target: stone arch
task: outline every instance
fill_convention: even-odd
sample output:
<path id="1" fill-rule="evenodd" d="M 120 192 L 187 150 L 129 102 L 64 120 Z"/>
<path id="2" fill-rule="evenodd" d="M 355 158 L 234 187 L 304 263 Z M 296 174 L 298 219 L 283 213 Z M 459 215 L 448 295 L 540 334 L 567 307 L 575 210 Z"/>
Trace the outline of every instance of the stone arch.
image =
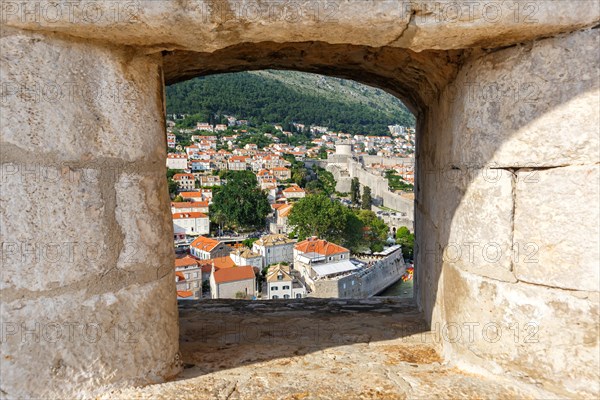
<path id="1" fill-rule="evenodd" d="M 266 68 L 292 69 L 349 78 L 382 88 L 403 99 L 418 116 L 418 175 L 416 199 L 418 283 L 417 300 L 432 328 L 448 322 L 468 327 L 501 322 L 520 329 L 519 341 L 506 334 L 494 342 L 481 336 L 443 343 L 444 356 L 458 365 L 531 378 L 560 394 L 586 394 L 598 392 L 598 216 L 576 207 L 565 208 L 563 204 L 597 203 L 598 137 L 597 30 L 589 29 L 600 21 L 596 2 L 537 2 L 533 23 L 531 10 L 519 7 L 496 18 L 479 12 L 466 18 L 450 18 L 447 8 L 430 9 L 416 2 L 344 2 L 326 10 L 327 3 L 310 3 L 324 13 L 304 15 L 300 19 L 250 18 L 236 2 L 147 1 L 134 8 L 114 9 L 114 3 L 100 0 L 96 5 L 114 20 L 81 18 L 82 14 L 55 16 L 23 12 L 20 3 L 2 3 L 1 62 L 2 92 L 2 233 L 3 237 L 2 316 L 2 391 L 9 397 L 69 396 L 94 392 L 104 386 L 159 382 L 178 372 L 177 314 L 172 273 L 171 228 L 163 172 L 164 144 L 163 85 L 203 74 Z M 539 330 L 538 342 L 523 342 L 523 326 L 532 322 Z M 537 246 L 538 262 L 532 265 L 523 260 L 524 245 Z M 565 278 L 561 272 L 564 264 L 570 265 L 572 274 Z M 564 183 L 563 190 L 552 192 L 557 179 Z M 466 256 L 447 255 L 458 246 Z M 76 339 L 64 338 L 76 326 Z M 493 249 L 499 249 L 502 258 L 495 261 Z M 556 217 L 561 228 L 549 223 Z"/>

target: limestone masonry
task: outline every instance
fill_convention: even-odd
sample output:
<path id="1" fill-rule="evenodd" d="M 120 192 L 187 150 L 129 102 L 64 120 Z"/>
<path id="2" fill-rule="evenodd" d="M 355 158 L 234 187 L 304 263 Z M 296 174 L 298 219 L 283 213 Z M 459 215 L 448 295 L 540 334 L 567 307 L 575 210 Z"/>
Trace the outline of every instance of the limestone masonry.
<path id="1" fill-rule="evenodd" d="M 435 349 L 453 374 L 479 373 L 510 382 L 491 392 L 469 390 L 474 379 L 466 377 L 453 393 L 403 391 L 413 397 L 438 396 L 521 397 L 597 398 L 600 390 L 599 307 L 599 56 L 599 1 L 463 2 L 449 4 L 413 1 L 253 2 L 184 0 L 123 2 L 93 1 L 93 7 L 67 2 L 0 2 L 1 157 L 0 232 L 2 240 L 0 398 L 85 398 L 138 385 L 166 382 L 182 371 L 172 243 L 173 229 L 164 171 L 166 158 L 164 85 L 205 74 L 268 68 L 301 70 L 352 79 L 381 88 L 403 100 L 417 117 L 416 169 L 414 215 L 416 242 L 415 301 L 429 327 L 446 326 L 446 336 Z M 342 351 L 330 350 L 338 344 L 326 342 L 320 350 L 326 367 L 321 394 L 363 391 L 369 397 L 383 397 L 356 384 L 352 367 L 372 365 L 378 372 L 369 383 L 398 394 L 387 385 L 410 386 L 409 367 L 401 363 L 411 351 L 395 343 L 369 358 L 358 356 L 356 343 Z M 253 358 L 251 346 L 242 346 L 227 365 L 230 371 Z M 273 363 L 259 368 L 277 381 L 286 373 Z M 290 397 L 312 389 L 301 385 L 281 394 Z M 377 331 L 392 329 L 396 320 L 384 319 Z M 185 309 L 186 318 L 202 318 L 208 311 L 199 306 L 194 317 Z M 386 339 L 373 334 L 365 348 Z M 350 365 L 346 384 L 339 365 Z M 445 369 L 438 375 L 442 386 L 449 372 Z M 206 358 L 219 356 L 216 345 Z M 212 372 L 208 360 L 203 374 Z M 283 312 L 279 320 L 294 317 Z M 214 391 L 232 394 L 226 387 Z"/>

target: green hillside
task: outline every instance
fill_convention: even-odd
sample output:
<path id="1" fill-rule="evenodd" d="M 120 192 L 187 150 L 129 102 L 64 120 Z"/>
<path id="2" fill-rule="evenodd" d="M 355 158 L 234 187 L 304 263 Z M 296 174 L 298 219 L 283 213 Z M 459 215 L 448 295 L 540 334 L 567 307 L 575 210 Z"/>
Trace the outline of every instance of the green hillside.
<path id="1" fill-rule="evenodd" d="M 197 114 L 197 120 L 216 122 L 223 122 L 223 115 L 232 115 L 239 119 L 247 119 L 257 126 L 266 123 L 282 123 L 287 128 L 293 122 L 314 125 L 326 126 L 334 130 L 357 134 L 361 133 L 383 135 L 388 134 L 387 126 L 395 124 L 414 126 L 414 117 L 398 99 L 381 90 L 346 80 L 299 72 L 267 70 L 263 71 L 223 74 L 197 78 L 167 87 L 167 114 Z"/>

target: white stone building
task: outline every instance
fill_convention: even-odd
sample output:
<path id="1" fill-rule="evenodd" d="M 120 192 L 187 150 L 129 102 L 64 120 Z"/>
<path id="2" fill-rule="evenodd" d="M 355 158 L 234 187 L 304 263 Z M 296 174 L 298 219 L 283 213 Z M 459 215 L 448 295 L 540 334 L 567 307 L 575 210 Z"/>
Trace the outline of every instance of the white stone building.
<path id="1" fill-rule="evenodd" d="M 266 278 L 267 284 L 267 291 L 266 295 L 267 299 L 290 299 L 306 297 L 307 292 L 305 287 L 301 280 L 291 271 L 289 266 L 279 264 L 270 267 Z"/>
<path id="2" fill-rule="evenodd" d="M 263 267 L 273 264 L 285 262 L 290 264 L 293 260 L 293 252 L 295 241 L 291 239 L 286 235 L 282 234 L 272 234 L 264 236 L 253 244 L 253 252 L 260 254 L 263 258 Z"/>
<path id="3" fill-rule="evenodd" d="M 195 187 L 195 178 L 193 174 L 189 173 L 178 173 L 173 176 L 173 181 L 177 182 L 178 186 L 178 189 L 182 191 L 193 190 Z"/>
<path id="4" fill-rule="evenodd" d="M 234 250 L 230 253 L 230 257 L 236 265 L 241 266 L 252 266 L 257 268 L 262 270 L 263 262 L 262 256 L 258 253 L 254 252 L 250 249 L 245 247 L 238 249 Z"/>
<path id="5" fill-rule="evenodd" d="M 188 162 L 187 155 L 183 154 L 170 153 L 168 154 L 167 155 L 166 164 L 167 168 L 171 169 L 182 170 L 186 170 L 188 167 Z"/>
<path id="6" fill-rule="evenodd" d="M 214 239 L 203 236 L 200 236 L 193 241 L 190 246 L 190 253 L 195 257 L 202 260 L 215 259 L 213 258 L 228 256 L 231 251 L 230 247 Z"/>
<path id="7" fill-rule="evenodd" d="M 189 300 L 200 299 L 202 296 L 202 272 L 199 263 L 193 257 L 187 256 L 176 260 L 175 259 L 176 284 L 178 299 L 185 299 Z"/>
<path id="8" fill-rule="evenodd" d="M 202 235 L 210 233 L 210 225 L 209 218 L 206 214 L 199 212 L 190 212 L 188 213 L 176 213 L 172 214 L 174 229 L 177 232 L 181 232 L 181 230 L 185 230 L 186 235 Z"/>
<path id="9" fill-rule="evenodd" d="M 253 298 L 256 294 L 256 278 L 254 268 L 250 266 L 240 266 L 238 267 L 219 269 L 212 268 L 210 279 L 211 295 L 212 299 L 218 299 Z"/>

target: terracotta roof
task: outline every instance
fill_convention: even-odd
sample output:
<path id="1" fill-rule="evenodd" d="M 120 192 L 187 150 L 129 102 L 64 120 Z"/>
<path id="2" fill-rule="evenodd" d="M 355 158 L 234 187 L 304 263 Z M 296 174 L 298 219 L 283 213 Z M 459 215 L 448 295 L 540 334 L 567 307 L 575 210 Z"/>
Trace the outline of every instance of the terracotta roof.
<path id="1" fill-rule="evenodd" d="M 188 255 L 182 258 L 175 259 L 175 267 L 182 267 L 194 265 L 197 265 L 197 260 L 190 256 Z"/>
<path id="2" fill-rule="evenodd" d="M 194 240 L 191 244 L 191 247 L 194 247 L 199 249 L 200 250 L 209 252 L 219 245 L 220 242 L 214 239 L 205 237 L 204 236 L 200 236 Z"/>
<path id="3" fill-rule="evenodd" d="M 204 201 L 202 202 L 173 202 L 172 201 L 171 206 L 175 208 L 200 208 L 209 207 L 209 203 L 208 201 Z"/>
<path id="4" fill-rule="evenodd" d="M 202 193 L 200 192 L 182 192 L 178 194 L 184 198 L 187 197 L 201 197 L 202 195 Z"/>
<path id="5" fill-rule="evenodd" d="M 280 204 L 274 203 L 276 204 L 271 204 L 271 207 L 275 210 L 277 210 L 287 205 L 288 204 Z"/>
<path id="6" fill-rule="evenodd" d="M 200 212 L 189 212 L 185 213 L 176 213 L 172 214 L 173 219 L 178 219 L 197 218 L 207 218 L 209 217 L 205 214 Z"/>
<path id="7" fill-rule="evenodd" d="M 220 269 L 214 272 L 214 276 L 215 282 L 219 284 L 222 283 L 237 281 L 243 280 L 254 279 L 255 275 L 253 267 L 249 266 L 242 266 L 238 267 L 225 269 Z"/>
<path id="8" fill-rule="evenodd" d="M 183 173 L 178 173 L 173 176 L 173 180 L 178 180 L 184 177 L 186 177 L 192 180 L 196 179 L 195 178 L 193 174 Z"/>
<path id="9" fill-rule="evenodd" d="M 299 193 L 300 192 L 305 192 L 303 189 L 298 186 L 294 185 L 295 186 L 291 186 L 283 190 L 283 192 L 289 192 L 287 193 L 295 192 Z"/>
<path id="10" fill-rule="evenodd" d="M 192 291 L 177 291 L 177 296 L 182 298 L 186 298 L 194 296 Z"/>
<path id="11" fill-rule="evenodd" d="M 178 271 L 176 271 L 176 275 L 179 279 L 179 281 L 185 281 L 185 277 L 183 273 Z"/>
<path id="12" fill-rule="evenodd" d="M 343 247 L 325 240 L 312 238 L 303 241 L 299 243 L 295 246 L 295 249 L 304 253 L 316 253 L 327 256 L 342 253 L 349 252 L 349 250 Z"/>
<path id="13" fill-rule="evenodd" d="M 221 257 L 217 257 L 212 259 L 204 260 L 200 261 L 204 273 L 205 267 L 208 266 L 208 271 L 209 273 L 213 263 L 216 269 L 226 269 L 235 267 L 236 265 L 232 259 L 228 256 Z"/>
<path id="14" fill-rule="evenodd" d="M 278 215 L 281 217 L 288 217 L 290 213 L 293 208 L 293 204 L 287 204 L 283 207 L 279 209 L 278 210 Z"/>

